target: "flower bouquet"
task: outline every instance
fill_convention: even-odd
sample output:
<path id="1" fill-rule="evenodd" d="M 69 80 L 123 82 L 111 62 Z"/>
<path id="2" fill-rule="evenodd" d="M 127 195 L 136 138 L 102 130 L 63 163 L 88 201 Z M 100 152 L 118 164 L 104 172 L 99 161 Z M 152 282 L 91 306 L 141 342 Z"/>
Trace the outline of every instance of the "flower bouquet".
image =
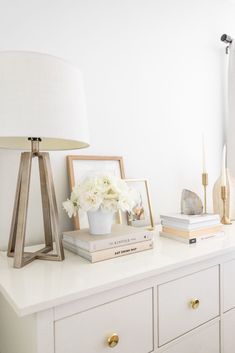
<path id="1" fill-rule="evenodd" d="M 91 234 L 106 234 L 110 233 L 114 214 L 117 211 L 121 211 L 131 213 L 133 209 L 139 201 L 139 196 L 135 189 L 129 187 L 125 181 L 119 178 L 107 175 L 97 175 L 88 177 L 78 185 L 73 188 L 70 198 L 63 202 L 63 206 L 69 217 L 76 216 L 78 213 L 79 209 L 87 212 L 90 229 Z"/>

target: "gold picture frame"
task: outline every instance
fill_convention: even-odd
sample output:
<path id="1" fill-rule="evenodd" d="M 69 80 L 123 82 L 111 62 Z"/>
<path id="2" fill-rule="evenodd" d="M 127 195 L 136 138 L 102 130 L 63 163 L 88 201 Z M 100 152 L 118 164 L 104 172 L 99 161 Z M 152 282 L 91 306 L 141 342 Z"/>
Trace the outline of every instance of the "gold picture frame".
<path id="1" fill-rule="evenodd" d="M 138 212 L 130 214 L 127 213 L 127 224 L 132 226 L 139 227 L 145 227 L 150 230 L 153 230 L 155 227 L 152 204 L 149 189 L 149 184 L 147 179 L 125 179 L 126 183 L 130 186 L 134 188 L 140 195 L 140 204 L 135 206 L 134 210 L 138 211 Z"/>
<path id="2" fill-rule="evenodd" d="M 67 155 L 67 165 L 69 182 L 70 192 L 78 181 L 82 180 L 87 175 L 101 172 L 111 174 L 121 178 L 125 180 L 124 164 L 123 157 L 117 156 L 108 156 L 86 155 Z M 79 216 L 73 217 L 74 229 L 77 230 L 88 227 L 87 216 L 85 212 L 79 211 Z M 116 222 L 118 223 L 122 223 L 122 217 L 120 212 L 118 212 Z"/>

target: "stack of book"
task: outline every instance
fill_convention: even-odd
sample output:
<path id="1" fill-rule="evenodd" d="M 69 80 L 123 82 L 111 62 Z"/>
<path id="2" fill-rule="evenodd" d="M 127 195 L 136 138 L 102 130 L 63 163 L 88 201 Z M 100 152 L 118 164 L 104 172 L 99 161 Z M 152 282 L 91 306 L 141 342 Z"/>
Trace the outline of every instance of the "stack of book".
<path id="1" fill-rule="evenodd" d="M 159 235 L 176 240 L 190 244 L 196 243 L 199 241 L 211 238 L 212 237 L 218 237 L 224 235 L 223 229 L 221 224 L 219 215 L 215 214 L 191 215 L 175 214 L 170 215 L 161 215 L 162 230 Z"/>
<path id="2" fill-rule="evenodd" d="M 141 228 L 124 225 L 115 224 L 112 228 L 112 233 L 108 235 L 90 235 L 88 229 L 66 232 L 63 233 L 63 243 L 65 248 L 75 253 L 92 262 L 97 262 L 142 251 L 152 249 L 154 245 L 154 232 Z"/>

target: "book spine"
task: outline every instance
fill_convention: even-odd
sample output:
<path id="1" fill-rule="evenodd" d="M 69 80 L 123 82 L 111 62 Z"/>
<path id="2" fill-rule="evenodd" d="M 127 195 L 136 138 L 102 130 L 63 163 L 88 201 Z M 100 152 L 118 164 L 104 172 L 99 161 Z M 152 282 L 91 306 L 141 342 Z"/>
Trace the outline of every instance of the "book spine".
<path id="1" fill-rule="evenodd" d="M 160 215 L 160 219 L 161 219 L 164 221 L 168 221 L 180 223 L 187 224 L 191 224 L 191 225 L 205 222 L 209 222 L 213 221 L 216 222 L 220 221 L 220 216 L 216 214 L 211 214 L 213 215 L 201 216 L 202 217 L 194 216 L 189 216 L 189 218 L 187 219 L 183 219 L 181 218 L 168 216 Z"/>
<path id="2" fill-rule="evenodd" d="M 226 234 L 222 231 L 221 230 L 220 232 L 209 234 L 201 236 L 197 238 L 199 240 L 197 241 L 201 241 L 213 238 L 219 238 L 225 235 Z"/>
<path id="3" fill-rule="evenodd" d="M 190 244 L 195 244 L 197 242 L 197 238 L 193 237 L 194 238 L 187 238 L 189 239 L 181 237 L 171 234 L 163 232 L 159 232 L 160 236 L 170 239 L 178 241 L 183 243 Z"/>
<path id="4" fill-rule="evenodd" d="M 193 231 L 200 230 L 198 229 L 209 227 L 207 228 L 214 227 L 220 225 L 221 225 L 220 221 L 209 221 L 202 223 L 186 224 L 175 222 L 170 221 L 166 220 L 161 220 L 162 227 L 163 226 L 173 228 L 177 229 L 178 230 L 189 231 Z"/>
<path id="5" fill-rule="evenodd" d="M 209 234 L 197 237 L 193 237 L 189 238 L 188 239 L 184 238 L 178 236 L 163 232 L 160 232 L 160 235 L 167 238 L 175 240 L 188 244 L 194 244 L 204 240 L 218 238 L 224 235 L 224 232 L 220 232 L 214 233 Z"/>
<path id="6" fill-rule="evenodd" d="M 63 235 L 63 240 L 65 240 L 65 241 L 73 246 L 77 246 L 87 251 L 90 251 L 90 246 L 89 246 L 90 244 L 89 243 L 79 239 L 76 239 L 66 234 Z"/>
<path id="7" fill-rule="evenodd" d="M 108 249 L 103 250 L 94 252 L 89 255 L 91 255 L 91 259 L 90 261 L 94 263 L 95 262 L 106 260 L 117 257 L 123 256 L 142 251 L 152 249 L 154 244 L 152 240 L 145 240 L 147 241 L 143 241 L 132 244 L 125 245 L 120 247 Z"/>
<path id="8" fill-rule="evenodd" d="M 68 242 L 69 242 L 75 246 L 79 246 L 78 247 L 87 251 L 92 252 L 104 250 L 114 248 L 120 246 L 128 245 L 149 240 L 153 241 L 153 239 L 155 232 L 143 231 L 143 233 L 138 233 L 131 235 L 130 234 L 126 235 L 120 235 L 112 239 L 108 238 L 106 239 L 89 242 L 80 241 L 79 239 L 72 239 L 74 238 L 68 236 L 64 236 L 64 239 Z"/>
<path id="9" fill-rule="evenodd" d="M 217 225 L 219 226 L 212 227 L 208 227 L 201 229 L 191 231 L 181 230 L 175 228 L 164 226 L 162 227 L 162 231 L 166 233 L 182 237 L 187 238 L 192 237 L 196 237 L 208 235 L 221 231 L 222 231 L 222 225 Z"/>

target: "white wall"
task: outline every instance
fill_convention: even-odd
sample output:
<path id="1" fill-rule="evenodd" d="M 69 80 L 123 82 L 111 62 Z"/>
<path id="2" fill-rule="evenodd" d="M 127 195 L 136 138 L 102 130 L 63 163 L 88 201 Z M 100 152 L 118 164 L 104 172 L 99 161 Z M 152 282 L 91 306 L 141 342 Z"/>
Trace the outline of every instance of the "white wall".
<path id="1" fill-rule="evenodd" d="M 227 33 L 235 37 L 235 4 L 228 0 L 36 0 L 0 0 L 0 50 L 30 50 L 44 52 L 62 57 L 75 63 L 82 69 L 84 76 L 91 135 L 91 147 L 86 150 L 74 152 L 81 154 L 120 155 L 124 157 L 126 173 L 127 177 L 145 177 L 149 179 L 156 217 L 165 212 L 177 211 L 179 207 L 181 190 L 188 187 L 202 195 L 201 180 L 201 135 L 205 133 L 207 161 L 209 176 L 209 197 L 214 182 L 219 173 L 223 131 L 223 83 L 225 59 L 224 46 L 220 41 L 221 34 Z M 20 153 L 15 151 L 2 151 L 0 153 L 0 248 L 5 248 L 8 239 Z M 65 157 L 67 153 L 55 152 L 51 156 L 60 214 L 61 226 L 62 230 L 71 228 L 71 224 L 61 207 L 61 203 L 68 195 L 67 175 Z M 40 219 L 41 207 L 38 192 L 35 192 L 30 204 L 29 225 L 30 239 L 36 242 L 41 236 L 42 232 Z M 37 183 L 33 179 L 32 188 L 36 189 Z"/>

